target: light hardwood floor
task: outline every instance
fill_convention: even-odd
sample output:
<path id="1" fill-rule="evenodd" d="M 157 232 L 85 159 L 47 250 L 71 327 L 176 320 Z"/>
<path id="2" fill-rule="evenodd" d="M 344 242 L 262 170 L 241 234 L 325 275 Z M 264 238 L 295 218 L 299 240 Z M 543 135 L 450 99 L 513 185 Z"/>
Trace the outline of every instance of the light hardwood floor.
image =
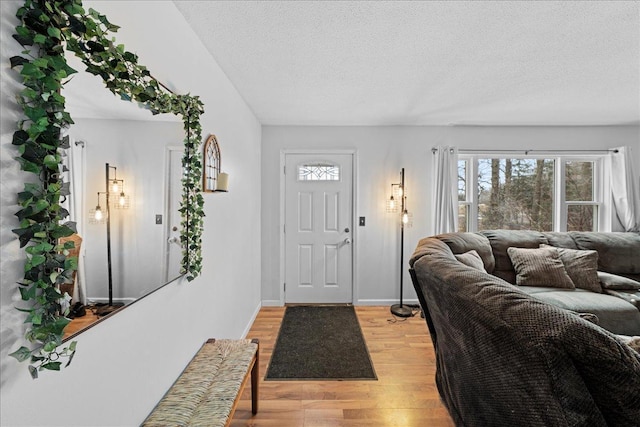
<path id="1" fill-rule="evenodd" d="M 418 315 L 405 321 L 389 322 L 392 317 L 388 307 L 355 307 L 378 379 L 374 381 L 263 381 L 284 312 L 284 307 L 264 307 L 260 311 L 247 337 L 260 339 L 260 398 L 258 415 L 251 417 L 250 387 L 246 387 L 236 410 L 231 426 L 314 427 L 345 426 L 406 427 L 450 427 L 454 425 L 440 399 L 434 382 L 435 358 L 425 321 Z"/>

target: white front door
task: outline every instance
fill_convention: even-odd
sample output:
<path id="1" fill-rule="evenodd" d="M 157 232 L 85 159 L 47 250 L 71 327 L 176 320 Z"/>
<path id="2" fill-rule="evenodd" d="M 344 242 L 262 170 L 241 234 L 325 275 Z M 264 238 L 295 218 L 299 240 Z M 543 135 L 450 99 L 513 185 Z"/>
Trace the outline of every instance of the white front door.
<path id="1" fill-rule="evenodd" d="M 353 154 L 285 154 L 285 303 L 352 303 L 352 286 L 353 254 L 351 239 L 353 235 L 352 212 L 353 206 L 352 193 Z"/>

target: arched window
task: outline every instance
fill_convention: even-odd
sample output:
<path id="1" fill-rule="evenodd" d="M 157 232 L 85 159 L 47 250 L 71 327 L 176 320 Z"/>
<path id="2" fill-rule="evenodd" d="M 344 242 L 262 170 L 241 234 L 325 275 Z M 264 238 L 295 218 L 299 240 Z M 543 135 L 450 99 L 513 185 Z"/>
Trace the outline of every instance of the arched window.
<path id="1" fill-rule="evenodd" d="M 219 145 L 215 136 L 216 135 L 210 135 L 207 139 L 204 145 L 204 149 L 203 182 L 203 192 L 214 192 L 216 189 L 216 182 L 221 169 L 221 158 Z"/>

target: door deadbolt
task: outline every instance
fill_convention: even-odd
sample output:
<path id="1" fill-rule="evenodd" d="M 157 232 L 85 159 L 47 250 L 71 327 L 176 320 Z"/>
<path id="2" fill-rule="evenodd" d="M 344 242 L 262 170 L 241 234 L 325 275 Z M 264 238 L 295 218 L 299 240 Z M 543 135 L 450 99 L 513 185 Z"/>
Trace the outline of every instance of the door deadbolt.
<path id="1" fill-rule="evenodd" d="M 347 232 L 347 234 L 350 230 L 347 226 L 344 230 L 344 232 Z"/>

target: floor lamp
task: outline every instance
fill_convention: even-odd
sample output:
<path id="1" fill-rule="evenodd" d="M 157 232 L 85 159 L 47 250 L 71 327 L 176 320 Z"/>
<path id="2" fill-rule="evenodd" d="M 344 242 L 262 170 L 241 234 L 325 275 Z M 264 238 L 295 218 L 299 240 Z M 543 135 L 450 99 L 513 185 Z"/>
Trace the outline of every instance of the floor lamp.
<path id="1" fill-rule="evenodd" d="M 399 206 L 401 211 L 400 232 L 400 295 L 399 304 L 395 304 L 391 306 L 390 310 L 393 315 L 400 317 L 412 317 L 412 309 L 403 303 L 403 274 L 404 252 L 404 229 L 409 223 L 409 214 L 407 210 L 406 201 L 405 172 L 403 167 L 400 174 L 401 178 L 400 183 L 395 184 L 391 184 L 392 188 L 392 192 L 387 204 L 387 212 L 397 212 Z"/>
<path id="2" fill-rule="evenodd" d="M 124 180 L 118 179 L 116 174 L 117 168 L 106 163 L 105 166 L 105 183 L 106 189 L 105 193 L 106 201 L 106 219 L 107 253 L 108 287 L 108 293 L 109 295 L 108 304 L 99 306 L 96 311 L 96 315 L 101 316 L 107 315 L 121 308 L 124 304 L 120 302 L 116 303 L 113 302 L 113 280 L 112 267 L 111 244 L 111 205 L 110 194 L 119 195 L 118 203 L 118 207 L 122 208 L 126 207 L 127 201 L 124 191 Z M 110 170 L 114 169 L 114 178 L 110 178 Z M 96 208 L 96 213 L 101 210 L 99 204 Z"/>

